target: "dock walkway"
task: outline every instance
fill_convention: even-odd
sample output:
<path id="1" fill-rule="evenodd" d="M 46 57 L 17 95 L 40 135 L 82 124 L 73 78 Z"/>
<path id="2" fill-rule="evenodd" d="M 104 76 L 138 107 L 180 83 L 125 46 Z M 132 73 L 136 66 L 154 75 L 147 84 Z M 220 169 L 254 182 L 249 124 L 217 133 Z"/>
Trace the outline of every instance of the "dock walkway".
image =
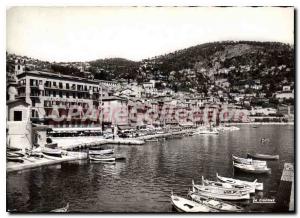
<path id="1" fill-rule="evenodd" d="M 275 212 L 294 212 L 294 168 L 293 164 L 289 163 L 285 163 L 281 178 L 281 179 L 278 190 L 276 199 L 276 203 L 273 210 Z"/>

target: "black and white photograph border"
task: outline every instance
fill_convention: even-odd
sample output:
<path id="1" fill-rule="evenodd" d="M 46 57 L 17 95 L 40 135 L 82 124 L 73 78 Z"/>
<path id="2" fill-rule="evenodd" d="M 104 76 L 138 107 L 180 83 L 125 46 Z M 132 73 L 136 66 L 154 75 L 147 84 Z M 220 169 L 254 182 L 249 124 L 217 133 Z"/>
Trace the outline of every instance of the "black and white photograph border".
<path id="1" fill-rule="evenodd" d="M 177 161 L 173 159 L 174 157 L 171 156 L 174 155 L 178 160 L 183 161 L 188 166 L 189 163 L 184 161 L 186 161 L 185 158 L 191 158 L 191 157 L 183 155 L 182 157 L 179 156 L 176 149 L 177 140 L 183 140 L 185 143 L 190 143 L 192 144 L 196 142 L 191 142 L 188 136 L 190 134 L 187 127 L 181 128 L 179 132 L 180 133 L 177 139 L 177 134 L 173 134 L 173 132 L 176 132 L 177 130 L 172 130 L 172 134 L 170 135 L 168 133 L 170 133 L 170 129 L 161 131 L 161 129 L 157 129 L 156 134 L 162 134 L 158 139 L 156 138 L 148 137 L 149 134 L 139 132 L 139 137 L 137 138 L 135 134 L 137 133 L 135 131 L 134 134 L 132 132 L 125 130 L 127 128 L 125 125 L 123 127 L 122 112 L 120 117 L 120 111 L 122 111 L 122 108 L 117 108 L 113 114 L 116 114 L 116 116 L 112 117 L 110 113 L 111 112 L 111 107 L 105 112 L 106 103 L 108 101 L 114 101 L 106 96 L 103 93 L 107 92 L 113 84 L 105 82 L 106 80 L 103 81 L 100 79 L 102 82 L 97 91 L 102 96 L 104 96 L 101 100 L 101 104 L 104 107 L 99 109 L 98 112 L 101 114 L 102 119 L 99 119 L 99 116 L 93 116 L 97 114 L 97 111 L 89 111 L 90 112 L 84 115 L 84 119 L 86 120 L 93 120 L 94 119 L 101 125 L 99 127 L 103 127 L 105 125 L 99 120 L 105 120 L 105 115 L 107 115 L 106 119 L 110 119 L 110 122 L 113 123 L 111 127 L 112 127 L 110 132 L 105 133 L 105 139 L 109 146 L 101 146 L 104 147 L 104 152 L 111 152 L 109 150 L 113 150 L 115 154 L 113 158 L 119 158 L 126 163 L 130 157 L 132 161 L 132 155 L 142 155 L 140 157 L 144 157 L 145 154 L 149 152 L 148 148 L 142 152 L 139 150 L 141 146 L 140 145 L 136 145 L 133 152 L 132 149 L 130 151 L 126 147 L 132 147 L 132 146 L 120 146 L 113 145 L 114 141 L 116 141 L 117 134 L 120 139 L 123 140 L 124 137 L 136 138 L 133 141 L 129 142 L 134 144 L 139 144 L 139 139 L 143 139 L 144 141 L 148 141 L 148 144 L 155 144 L 157 143 L 163 145 L 160 149 L 170 149 L 170 151 L 162 154 L 161 151 L 156 150 L 157 148 L 154 149 L 157 154 L 165 156 L 164 158 L 168 159 L 168 161 Z M 271 169 L 271 175 L 273 175 L 273 171 L 274 169 L 280 168 L 281 172 L 275 172 L 275 174 L 280 174 L 279 177 L 283 181 L 283 183 L 281 181 L 279 185 L 277 180 L 278 187 L 283 186 L 282 196 L 285 196 L 286 187 L 285 188 L 286 182 L 289 182 L 291 166 L 287 165 L 280 167 L 276 165 L 276 161 L 269 161 L 268 158 L 273 158 L 276 159 L 277 157 L 274 156 L 260 156 L 255 154 L 256 149 L 260 148 L 260 151 L 269 151 L 268 149 L 271 148 L 269 144 L 274 143 L 274 139 L 272 140 L 272 132 L 273 130 L 268 129 L 267 126 L 263 126 L 256 124 L 250 127 L 250 126 L 243 125 L 240 127 L 240 125 L 229 125 L 230 134 L 234 135 L 235 130 L 232 129 L 236 127 L 242 129 L 238 131 L 246 131 L 242 133 L 244 140 L 236 141 L 236 142 L 232 142 L 232 144 L 244 142 L 246 144 L 242 151 L 241 150 L 235 150 L 235 147 L 229 147 L 238 153 L 230 154 L 230 159 L 231 159 L 231 155 L 235 155 L 239 157 L 232 156 L 232 159 L 234 159 L 234 163 L 232 165 L 234 171 L 238 169 L 238 171 L 249 171 L 249 169 L 243 169 L 244 164 L 243 161 L 249 161 L 250 157 L 252 161 L 256 162 L 255 164 L 262 164 L 267 159 L 268 168 L 267 169 Z M 216 152 L 218 149 L 213 147 L 219 145 L 222 142 L 216 141 L 216 137 L 214 135 L 220 135 L 218 133 L 227 131 L 226 129 L 227 125 L 222 126 L 223 129 L 218 128 L 219 127 L 213 124 L 211 125 L 211 121 L 213 119 L 214 123 L 216 122 L 226 123 L 227 120 L 235 116 L 231 114 L 231 111 L 227 111 L 223 114 L 224 121 L 221 120 L 217 121 L 216 116 L 213 116 L 202 121 L 203 123 L 199 123 L 200 126 L 203 126 L 204 123 L 205 128 L 200 128 L 197 126 L 197 132 L 192 131 L 195 136 L 192 136 L 194 138 L 200 137 L 194 141 L 197 142 L 199 138 L 199 147 L 201 146 L 201 150 L 196 149 L 198 147 L 192 146 L 190 148 L 193 152 L 198 152 L 201 151 L 205 153 L 208 148 L 207 145 L 212 145 L 212 148 L 209 148 Z M 49 175 L 47 175 L 48 173 L 54 173 L 52 175 L 58 177 L 62 175 L 61 173 L 57 173 L 57 171 L 61 171 L 68 174 L 70 168 L 74 167 L 77 169 L 85 165 L 81 161 L 71 161 L 74 160 L 71 158 L 70 160 L 72 164 L 68 166 L 68 164 L 57 164 L 57 165 L 50 166 L 49 169 L 43 170 L 43 167 L 36 168 L 33 171 L 39 170 L 39 172 L 28 173 L 29 170 L 26 172 L 26 169 L 23 171 L 16 173 L 16 179 L 18 177 L 28 181 L 25 182 L 29 182 L 31 178 L 31 181 L 35 182 L 35 184 L 30 188 L 35 189 L 41 189 L 44 184 L 42 184 L 36 180 L 42 179 L 43 183 L 48 183 L 43 181 L 44 180 L 50 179 Z M 49 133 L 48 127 L 46 127 L 44 125 L 32 125 L 32 129 L 35 129 L 34 131 L 39 131 L 38 135 L 37 135 L 35 140 L 40 143 L 45 139 L 47 144 L 50 146 L 41 151 L 37 154 L 43 153 L 48 159 L 50 161 L 57 162 L 57 157 L 56 158 L 54 152 L 59 151 L 62 158 L 68 158 L 67 155 L 64 154 L 64 152 L 59 151 L 59 147 L 62 147 L 59 145 L 59 142 L 55 141 L 48 141 L 51 137 L 44 138 L 44 134 L 48 136 L 50 134 L 52 138 L 59 136 L 61 139 L 63 135 L 65 137 L 68 133 L 65 133 L 64 130 L 61 130 L 64 126 L 52 126 L 56 128 L 57 131 L 53 131 Z M 78 153 L 77 149 L 84 152 L 86 155 L 90 156 L 91 163 L 100 162 L 103 162 L 103 158 L 101 154 L 101 158 L 99 158 L 99 155 L 92 155 L 100 151 L 93 149 L 103 142 L 100 142 L 101 140 L 95 143 L 95 140 L 78 141 L 77 146 L 74 146 L 74 143 L 63 141 L 62 144 L 66 146 L 64 150 L 66 150 L 70 155 L 71 153 Z M 211 173 L 210 166 L 202 162 L 201 164 L 197 165 L 198 168 L 205 167 L 210 168 L 206 171 L 202 169 L 195 169 L 196 173 L 193 175 L 196 184 L 202 182 L 202 184 L 209 183 L 212 187 L 213 185 L 219 185 L 215 183 L 220 182 L 215 179 L 212 175 L 217 173 L 221 174 L 219 176 L 229 176 L 229 171 L 221 167 L 220 172 Z M 112 168 L 110 164 L 98 164 L 102 166 L 97 169 L 93 167 L 88 170 L 91 170 L 97 173 L 106 173 L 106 175 L 104 174 L 105 179 L 100 179 L 101 182 L 111 182 L 113 180 L 107 179 L 108 175 L 114 175 L 116 180 L 118 181 L 118 173 L 120 174 L 122 170 L 122 164 L 119 164 L 119 170 L 116 170 L 118 167 L 116 167 L 118 165 L 118 161 Z M 180 201 L 182 200 L 183 203 L 186 199 L 188 199 L 187 195 L 189 191 L 185 183 L 186 183 L 186 180 L 178 186 L 176 187 L 177 184 L 174 184 L 174 189 L 169 187 L 170 188 L 169 203 L 170 205 L 173 198 L 173 202 Z M 240 5 L 240 3 L 233 1 L 228 2 L 228 5 L 222 5 L 222 6 L 247 6 L 247 5 L 262 5 L 262 6 L 272 6 L 275 5 L 280 6 L 283 3 L 282 1 L 261 1 L 256 3 L 252 2 L 248 4 Z M 274 203 L 274 198 L 271 197 L 274 196 L 273 194 L 269 195 L 267 197 L 261 196 L 259 194 L 257 198 L 255 197 L 253 199 L 253 204 L 262 205 L 258 207 L 269 207 L 268 205 L 276 204 L 276 202 Z M 71 111 L 71 114 L 66 114 L 64 118 L 60 117 L 59 108 L 51 111 L 51 114 L 48 115 L 56 122 L 60 122 L 61 119 L 67 120 L 69 118 L 72 120 L 72 116 L 82 116 L 76 113 L 78 110 L 74 109 L 75 111 Z M 69 207 L 72 207 L 72 205 L 69 205 L 69 202 L 58 200 L 56 198 L 51 206 L 53 206 L 53 210 L 57 209 L 58 212 L 63 212 L 64 210 L 68 210 Z M 7 178 L 3 181 L 3 186 L 5 188 L 6 185 L 6 190 L 4 189 L 5 193 L 3 202 L 6 202 L 5 208 L 3 208 L 4 211 L 8 211 L 9 200 L 7 199 L 7 192 L 9 190 Z M 7 44 L 8 41 L 7 29 L 9 23 L 1 22 L 4 23 L 3 29 L 6 29 L 6 32 L 4 30 L 3 39 L 4 45 L 0 45 L 3 46 L 3 50 L 7 51 L 8 50 Z M 105 2 L 103 3 L 104 6 L 119 6 L 138 5 L 138 3 L 129 2 L 128 5 L 123 5 L 124 2 L 121 3 L 116 2 Z M 252 134 L 252 132 L 257 132 L 255 136 L 258 140 L 255 148 L 247 148 L 254 141 L 250 142 L 249 136 L 251 138 L 252 136 L 246 134 Z M 10 166 L 12 165 L 5 163 L 3 168 L 3 172 L 7 172 L 6 178 L 8 176 L 8 171 L 17 171 L 21 169 L 15 168 Z M 164 54 L 172 53 L 173 51 L 184 49 L 191 46 L 184 46 L 181 48 L 175 48 L 165 52 L 159 53 L 157 55 L 150 55 L 150 58 L 158 55 L 164 55 Z M 11 89 L 8 89 L 7 84 L 2 81 L 1 86 L 7 88 L 7 92 L 5 98 L 6 102 L 5 105 L 7 105 L 7 101 L 10 96 L 14 94 L 10 92 Z M 121 210 L 121 211 L 115 210 L 111 212 L 164 212 L 159 210 L 147 211 L 133 210 Z M 144 89 L 151 93 L 147 93 L 147 98 L 151 98 L 153 94 L 152 86 L 149 84 L 144 87 Z M 295 6 L 295 16 L 297 15 L 297 4 L 296 1 L 288 1 L 284 2 L 285 5 Z M 59 3 L 54 4 L 52 2 L 51 5 L 46 4 L 47 6 L 72 6 L 67 2 L 59 2 Z M 182 176 L 184 177 L 187 176 L 186 172 L 184 172 L 184 169 L 178 169 L 172 173 L 175 174 L 182 174 L 180 175 L 180 179 Z M 177 122 L 182 121 L 183 118 L 180 114 L 181 111 L 177 113 L 175 112 L 174 120 Z M 78 6 L 86 6 L 87 3 L 90 6 L 100 5 L 95 2 L 85 3 L 80 2 L 75 5 Z M 153 111 L 147 112 L 145 117 L 143 117 L 144 120 L 150 120 L 153 123 L 153 117 L 151 115 Z M 163 6 L 174 6 L 174 5 L 182 6 L 183 2 L 168 3 L 165 4 L 162 3 L 158 5 L 163 5 Z M 18 114 L 11 115 L 9 114 L 2 118 L 6 124 L 8 119 L 14 119 L 15 115 L 17 118 Z M 295 23 L 295 41 L 293 41 L 293 45 L 296 53 L 296 45 L 297 38 L 296 30 L 297 30 L 297 22 Z M 223 4 L 223 2 L 217 2 L 215 3 L 210 1 L 210 3 L 204 3 L 198 6 L 206 6 L 207 4 L 211 4 L 211 6 Z M 190 189 L 197 189 L 198 190 L 201 189 L 201 186 L 198 185 L 192 186 L 192 181 L 190 181 Z M 6 125 L 6 134 L 3 134 L 3 143 L 6 143 L 7 146 L 7 125 Z M 7 63 L 7 54 L 3 55 L 3 66 L 6 66 Z M 7 155 L 5 155 L 7 152 L 5 146 L 1 155 L 3 154 L 3 160 L 7 159 Z M 8 108 L 17 106 L 20 107 L 20 104 L 18 102 L 9 102 L 12 105 Z M 32 212 L 49 212 L 52 208 L 46 207 L 45 211 L 35 211 L 33 207 Z M 92 61 L 97 59 L 102 59 L 107 57 L 101 57 L 101 55 L 95 58 L 92 58 L 84 61 Z M 295 143 L 298 141 L 296 140 L 296 134 L 292 134 L 292 143 Z M 97 132 L 92 133 L 93 131 L 85 130 L 89 132 L 89 136 L 97 136 Z M 157 4 L 155 2 L 151 2 L 140 6 L 144 6 L 144 5 L 156 6 Z M 298 90 L 296 89 L 296 84 L 298 81 L 296 81 L 298 77 L 295 76 L 294 78 L 295 85 L 293 86 L 295 92 Z M 275 134 L 281 134 L 284 130 L 280 129 L 281 125 L 278 128 Z M 288 138 L 279 138 L 279 139 L 275 139 L 278 143 L 283 142 L 279 140 L 284 140 L 285 143 Z M 187 4 L 185 6 L 190 6 L 190 5 L 196 6 L 198 4 L 192 1 L 191 3 L 184 3 Z M 192 158 L 196 158 L 202 159 L 206 157 L 201 155 L 192 156 Z M 147 163 L 148 164 L 154 161 L 159 161 L 152 156 L 151 159 L 146 161 L 151 161 Z M 238 113 L 238 117 L 245 117 L 244 111 Z M 37 75 L 34 75 L 34 72 L 31 72 L 31 74 L 25 75 L 26 76 L 32 78 Z M 296 123 L 297 121 L 296 111 L 293 111 L 295 118 L 292 122 Z M 164 167 L 172 167 L 172 163 L 169 163 L 171 166 L 167 166 L 167 162 L 163 163 L 163 160 L 160 160 L 160 163 L 166 164 Z M 13 5 L 10 3 L 7 3 L 4 8 L 2 8 L 2 11 L 6 11 L 8 5 Z M 209 113 L 209 108 L 204 108 L 204 110 L 200 112 Z M 18 63 L 16 65 L 20 65 L 20 68 L 17 68 L 17 70 L 22 70 L 22 63 Z M 142 188 L 138 187 L 138 184 L 134 184 L 133 182 L 132 187 L 136 187 L 136 189 Z M 104 196 L 109 195 L 108 190 L 104 190 Z M 266 180 L 264 186 L 269 185 L 270 180 Z M 61 71 L 62 69 L 59 66 L 54 66 L 58 68 L 54 70 Z M 27 107 L 26 104 L 21 103 L 22 109 Z M 58 64 L 59 62 L 69 62 L 70 60 L 56 61 Z M 243 179 L 247 178 L 242 174 L 240 177 L 237 178 Z M 178 187 L 183 186 L 185 191 L 181 191 Z M 34 190 L 30 190 L 32 193 L 29 193 L 34 195 L 37 194 Z M 98 211 L 87 210 L 82 212 L 98 212 Z M 77 124 L 74 126 L 73 131 L 77 131 Z M 35 84 L 34 80 L 32 85 L 40 86 L 38 82 Z M 150 171 L 149 172 L 153 173 L 151 167 L 156 167 L 149 165 Z M 38 4 L 43 5 L 44 4 L 35 2 L 31 6 Z M 49 60 L 41 58 L 42 61 L 51 61 L 52 62 L 53 60 Z M 20 5 L 20 2 L 16 1 L 15 6 Z M 109 57 L 118 57 L 112 53 Z M 150 150 L 154 151 L 152 146 L 148 146 Z M 65 197 L 58 193 L 57 195 L 60 195 L 59 198 L 64 198 Z M 118 98 L 123 98 L 127 93 L 122 96 L 117 96 Z M 81 212 L 80 210 L 75 210 L 70 212 Z M 202 135 L 211 134 L 211 136 L 207 137 Z M 272 152 L 278 151 L 279 148 L 272 150 Z M 19 152 L 10 152 L 9 155 L 14 155 L 12 153 L 17 153 Z M 296 160 L 296 153 L 293 154 L 294 158 L 293 159 Z M 24 189 L 26 189 L 26 183 L 23 183 Z M 164 108 L 165 111 L 169 111 L 170 109 L 169 107 L 166 109 Z M 288 156 L 286 156 L 286 153 L 283 156 L 290 160 Z M 254 159 L 263 159 L 264 160 L 254 161 Z M 172 184 L 179 181 L 173 181 L 170 179 Z M 28 190 L 24 192 L 27 192 L 23 197 L 25 197 L 28 194 Z M 104 138 L 103 129 L 100 130 Z M 274 211 L 265 211 L 267 215 L 269 212 L 274 212 Z M 21 54 L 22 56 L 30 56 L 31 55 Z M 123 143 L 123 141 L 118 141 L 117 144 Z M 99 178 L 95 177 L 89 179 L 95 179 L 98 180 Z M 56 188 L 53 191 L 59 191 L 60 189 Z M 122 132 L 123 135 L 120 137 L 120 134 L 117 133 Z M 280 155 L 279 159 L 282 164 L 281 158 L 282 156 Z M 82 66 L 76 66 L 81 70 Z M 51 146 L 57 146 L 57 144 L 60 146 L 53 148 Z M 187 148 L 180 152 L 186 152 Z M 248 40 L 237 40 L 237 41 L 248 41 Z M 116 101 L 123 101 L 119 99 L 115 99 Z M 118 124 L 122 123 L 120 129 Z M 60 182 L 65 183 L 66 181 L 61 180 Z M 37 198 L 42 198 L 42 196 L 36 196 Z M 203 44 L 201 43 L 196 43 L 194 45 Z M 149 56 L 140 59 L 147 59 Z M 280 22 L 276 24 L 280 27 Z M 258 115 L 261 111 L 256 111 Z M 163 122 L 166 122 L 166 118 L 164 118 Z M 296 129 L 296 124 L 292 127 Z M 263 147 L 268 148 L 267 150 L 264 150 Z M 109 210 L 104 210 L 104 212 L 109 212 Z M 280 210 L 277 212 L 282 213 L 283 211 Z M 255 213 L 260 211 L 250 211 Z M 34 59 L 40 59 L 33 56 Z M 183 72 L 192 74 L 192 72 Z M 7 111 L 8 107 L 6 106 L 5 110 Z M 32 116 L 32 114 L 27 114 L 28 116 Z M 41 178 L 40 175 L 43 175 L 44 178 Z M 14 187 L 20 190 L 20 187 Z M 172 111 L 177 109 L 171 108 Z M 154 181 L 148 181 L 153 182 L 152 184 L 156 183 Z M 228 41 L 228 40 L 220 40 L 220 41 Z M 127 58 L 131 60 L 135 58 Z M 76 166 L 73 165 L 74 162 L 76 163 Z M 289 191 L 291 187 L 287 187 Z M 94 189 L 86 191 L 94 191 Z M 9 20 L 6 17 L 6 22 Z M 213 40 L 213 42 L 218 41 L 218 40 Z M 77 77 L 72 74 L 72 77 Z M 181 197 L 185 198 L 185 200 L 180 198 Z M 100 201 L 105 205 L 105 202 Z M 295 69 L 297 69 L 295 62 Z M 94 78 L 87 78 L 93 80 Z M 233 172 L 230 174 L 235 175 Z M 19 72 L 22 78 L 21 72 Z M 42 75 L 42 72 L 38 73 Z M 288 91 L 288 90 L 282 90 L 282 91 Z M 295 98 L 298 96 L 295 94 Z M 0 99 L 4 99 L 4 96 Z M 236 124 L 237 122 L 231 122 Z M 2 133 L 4 133 L 4 127 Z M 29 154 L 34 156 L 35 154 Z M 18 174 L 24 174 L 20 176 Z M 258 178 L 262 178 L 259 175 Z M 204 209 L 202 207 L 200 211 Z M 27 212 L 22 210 L 21 212 Z M 202 175 L 204 178 L 201 179 Z M 144 200 L 143 196 L 141 199 Z M 12 157 L 13 159 L 17 157 Z M 176 209 L 176 204 L 174 208 Z M 27 64 L 30 67 L 30 64 Z M 295 169 L 298 168 L 295 166 Z M 297 172 L 294 173 L 297 175 Z M 190 198 L 192 195 L 189 195 Z M 243 215 L 246 215 L 244 212 Z M 84 72 L 84 68 L 82 72 Z M 295 99 L 295 103 L 297 100 Z M 99 112 L 99 111 L 103 111 L 103 112 Z M 16 127 L 12 127 L 12 129 Z M 247 130 L 242 128 L 246 128 Z M 98 165 L 96 163 L 95 166 Z M 175 168 L 170 170 L 174 170 Z M 131 195 L 127 196 L 127 198 Z M 187 202 L 192 204 L 191 202 Z M 19 54 L 16 52 L 17 55 Z M 125 59 L 126 57 L 123 56 Z M 277 121 L 274 120 L 276 123 Z M 290 120 L 286 121 L 289 122 Z M 203 138 L 206 137 L 204 140 Z M 235 41 L 235 39 L 232 40 Z M 80 133 L 77 133 L 75 135 Z M 296 161 L 294 162 L 296 164 Z M 281 200 L 282 198 L 279 198 Z M 85 208 L 85 206 L 82 207 Z"/>

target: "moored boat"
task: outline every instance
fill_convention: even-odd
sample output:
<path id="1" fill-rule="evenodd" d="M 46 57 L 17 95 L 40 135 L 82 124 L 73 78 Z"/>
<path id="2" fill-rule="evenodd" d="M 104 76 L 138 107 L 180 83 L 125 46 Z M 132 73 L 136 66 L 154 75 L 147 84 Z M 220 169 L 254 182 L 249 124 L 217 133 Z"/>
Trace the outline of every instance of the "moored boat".
<path id="1" fill-rule="evenodd" d="M 10 162 L 15 162 L 22 163 L 25 161 L 20 157 L 7 157 L 7 161 Z"/>
<path id="2" fill-rule="evenodd" d="M 190 200 L 177 196 L 173 195 L 173 193 L 171 193 L 171 202 L 174 208 L 179 212 L 211 212 L 211 209 L 207 206 L 203 204 L 195 202 L 195 201 Z"/>
<path id="3" fill-rule="evenodd" d="M 114 157 L 106 156 L 102 156 L 103 155 L 99 156 L 90 156 L 89 159 L 93 161 L 104 162 L 115 162 L 116 158 Z"/>
<path id="4" fill-rule="evenodd" d="M 24 157 L 24 154 L 19 152 L 7 152 L 6 155 L 7 153 L 7 157 L 12 157 L 10 158 L 17 157 Z"/>
<path id="5" fill-rule="evenodd" d="M 94 155 L 98 155 L 113 154 L 114 153 L 114 149 L 107 149 L 103 150 L 89 150 L 89 154 Z"/>
<path id="6" fill-rule="evenodd" d="M 194 181 L 192 181 L 192 184 L 195 189 L 196 189 L 196 193 L 201 196 L 204 196 L 209 198 L 213 198 L 225 200 L 246 200 L 250 199 L 250 193 L 248 192 L 238 190 L 234 189 L 227 189 L 215 187 L 211 187 L 202 185 L 196 185 L 195 186 Z"/>
<path id="7" fill-rule="evenodd" d="M 210 186 L 215 187 L 226 189 L 234 190 L 238 190 L 247 192 L 251 193 L 255 193 L 255 188 L 254 186 L 250 186 L 245 184 L 232 184 L 220 182 L 212 181 L 205 179 L 202 176 L 202 184 L 206 186 Z"/>
<path id="8" fill-rule="evenodd" d="M 254 190 L 263 191 L 263 183 L 256 182 L 258 181 L 256 180 L 252 182 L 241 180 L 225 177 L 223 177 L 219 175 L 218 176 L 218 172 L 216 175 L 217 179 L 223 182 L 231 184 L 241 185 L 245 184 L 247 185 L 252 186 L 256 189 Z"/>
<path id="9" fill-rule="evenodd" d="M 160 141 L 156 138 L 152 139 L 147 139 L 144 141 L 149 142 L 156 142 Z"/>
<path id="10" fill-rule="evenodd" d="M 266 166 L 253 165 L 245 164 L 235 163 L 233 160 L 233 166 L 237 169 L 243 172 L 258 174 L 262 174 L 271 173 L 271 169 Z"/>
<path id="11" fill-rule="evenodd" d="M 234 155 L 232 155 L 232 158 L 235 162 L 243 164 L 254 165 L 265 166 L 268 164 L 266 163 L 268 162 L 259 160 L 255 160 L 248 158 L 244 158 L 238 157 Z"/>
<path id="12" fill-rule="evenodd" d="M 252 154 L 248 153 L 247 156 L 247 157 L 260 160 L 277 160 L 279 159 L 279 155 L 273 155 L 263 154 L 255 153 L 257 154 Z"/>
<path id="13" fill-rule="evenodd" d="M 188 196 L 189 195 L 191 199 L 199 203 L 201 203 L 219 212 L 239 212 L 243 211 L 243 208 L 238 206 L 234 204 L 229 203 L 219 200 L 206 197 L 198 195 L 196 192 L 195 188 L 193 186 L 193 191 L 189 192 Z"/>
<path id="14" fill-rule="evenodd" d="M 41 151 L 42 151 L 42 153 L 50 156 L 61 157 L 62 153 L 62 150 L 58 148 L 55 149 L 43 147 Z"/>

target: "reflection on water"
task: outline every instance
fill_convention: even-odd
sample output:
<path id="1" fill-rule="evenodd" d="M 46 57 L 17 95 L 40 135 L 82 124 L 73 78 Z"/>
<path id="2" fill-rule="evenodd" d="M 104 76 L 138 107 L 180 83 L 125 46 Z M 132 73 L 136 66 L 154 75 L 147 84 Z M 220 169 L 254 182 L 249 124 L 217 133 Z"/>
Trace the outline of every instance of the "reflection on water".
<path id="1" fill-rule="evenodd" d="M 235 177 L 252 181 L 257 177 L 260 182 L 264 182 L 265 190 L 256 194 L 254 198 L 275 198 L 284 162 L 294 162 L 294 143 L 293 126 L 261 126 L 257 129 L 250 126 L 241 126 L 241 131 L 225 132 L 218 135 L 200 135 L 158 142 L 149 142 L 141 146 L 114 145 L 117 154 L 127 157 L 126 161 L 118 162 L 114 165 L 110 165 L 98 163 L 90 163 L 85 160 L 76 161 L 14 173 L 7 174 L 7 208 L 10 210 L 42 212 L 65 206 L 66 202 L 70 202 L 70 211 L 79 212 L 172 212 L 169 195 L 172 190 L 179 195 L 186 196 L 188 190 L 191 186 L 192 179 L 199 183 L 202 175 L 207 178 L 214 179 L 217 172 L 222 176 Z M 235 172 L 232 167 L 231 155 L 234 154 L 245 157 L 247 153 L 255 152 L 281 155 L 279 161 L 267 162 L 272 169 L 272 175 L 249 175 Z M 249 201 L 245 201 L 241 203 L 249 211 L 271 211 L 273 204 L 265 205 L 253 204 Z M 260 138 L 270 138 L 270 144 L 260 144 Z"/>

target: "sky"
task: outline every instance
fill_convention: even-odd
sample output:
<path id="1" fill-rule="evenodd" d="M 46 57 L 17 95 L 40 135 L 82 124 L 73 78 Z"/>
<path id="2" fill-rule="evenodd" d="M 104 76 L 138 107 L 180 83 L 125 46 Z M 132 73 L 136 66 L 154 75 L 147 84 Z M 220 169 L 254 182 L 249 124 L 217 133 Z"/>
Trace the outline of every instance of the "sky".
<path id="1" fill-rule="evenodd" d="M 24 55 L 42 60 L 61 62 L 66 61 L 87 61 L 104 58 L 119 57 L 137 61 L 207 42 L 235 40 L 276 41 L 285 43 L 294 44 L 294 8 L 286 8 L 264 7 L 257 8 L 243 7 L 228 7 L 224 8 L 218 7 L 13 7 L 6 10 L 6 48 L 9 53 Z"/>

